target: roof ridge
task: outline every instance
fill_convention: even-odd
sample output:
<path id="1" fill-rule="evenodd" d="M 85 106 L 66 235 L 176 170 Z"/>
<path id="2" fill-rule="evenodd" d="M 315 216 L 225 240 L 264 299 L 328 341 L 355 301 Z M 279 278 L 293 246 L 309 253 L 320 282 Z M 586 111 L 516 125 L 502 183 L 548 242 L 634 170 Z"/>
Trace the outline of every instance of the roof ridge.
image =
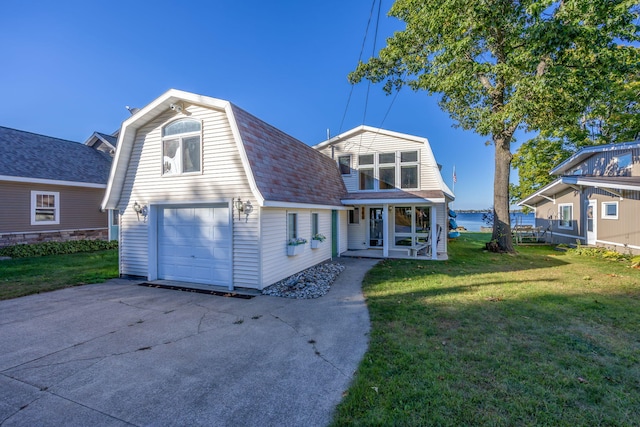
<path id="1" fill-rule="evenodd" d="M 22 129 L 17 129 L 4 126 L 0 126 L 0 128 L 6 129 L 12 131 L 24 133 L 51 139 L 54 139 L 59 141 L 83 145 L 85 145 L 79 142 L 47 135 L 42 134 L 34 132 L 21 130 Z"/>

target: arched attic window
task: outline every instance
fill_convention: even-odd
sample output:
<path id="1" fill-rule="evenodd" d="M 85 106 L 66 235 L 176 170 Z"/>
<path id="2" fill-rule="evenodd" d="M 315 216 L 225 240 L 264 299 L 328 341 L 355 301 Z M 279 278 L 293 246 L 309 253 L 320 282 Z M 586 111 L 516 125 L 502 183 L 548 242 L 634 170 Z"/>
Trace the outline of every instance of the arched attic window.
<path id="1" fill-rule="evenodd" d="M 163 165 L 163 175 L 178 175 L 190 173 L 197 173 L 201 171 L 201 132 L 202 126 L 200 121 L 189 119 L 180 119 L 165 126 L 162 133 Z"/>

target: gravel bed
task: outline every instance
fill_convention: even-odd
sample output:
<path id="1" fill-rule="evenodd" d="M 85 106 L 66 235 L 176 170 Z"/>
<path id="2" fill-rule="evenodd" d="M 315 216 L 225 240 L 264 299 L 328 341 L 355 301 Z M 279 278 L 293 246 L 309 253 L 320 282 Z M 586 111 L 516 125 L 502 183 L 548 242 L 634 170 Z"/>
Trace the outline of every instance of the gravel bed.
<path id="1" fill-rule="evenodd" d="M 345 269 L 344 265 L 336 263 L 328 263 L 314 266 L 293 275 L 263 289 L 261 294 L 266 295 L 300 299 L 309 299 L 321 297 L 329 291 L 331 285 L 339 274 Z"/>

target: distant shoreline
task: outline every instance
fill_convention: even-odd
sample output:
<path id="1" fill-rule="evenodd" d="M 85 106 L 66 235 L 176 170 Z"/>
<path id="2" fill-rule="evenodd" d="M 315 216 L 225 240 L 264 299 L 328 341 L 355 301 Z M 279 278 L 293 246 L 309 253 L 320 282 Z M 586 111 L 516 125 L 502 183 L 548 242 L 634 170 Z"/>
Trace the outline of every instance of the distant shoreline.
<path id="1" fill-rule="evenodd" d="M 453 210 L 458 213 L 488 213 L 492 211 L 490 209 L 470 210 L 461 210 L 453 208 L 449 209 Z M 522 213 L 522 210 L 509 210 L 510 214 L 521 213 Z"/>

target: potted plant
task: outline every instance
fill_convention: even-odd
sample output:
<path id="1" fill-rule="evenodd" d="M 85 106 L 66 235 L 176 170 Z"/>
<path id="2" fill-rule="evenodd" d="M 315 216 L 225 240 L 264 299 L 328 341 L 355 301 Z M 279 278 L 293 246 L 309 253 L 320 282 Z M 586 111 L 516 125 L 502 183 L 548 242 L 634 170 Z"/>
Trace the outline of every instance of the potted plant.
<path id="1" fill-rule="evenodd" d="M 311 248 L 314 249 L 319 247 L 320 243 L 324 242 L 326 239 L 326 238 L 323 234 L 319 233 L 312 235 L 311 246 Z"/>
<path id="2" fill-rule="evenodd" d="M 303 245 L 307 243 L 307 240 L 299 238 L 294 238 L 296 239 L 291 239 L 288 241 L 287 250 L 287 255 L 290 256 L 294 256 L 300 253 L 303 249 Z"/>

